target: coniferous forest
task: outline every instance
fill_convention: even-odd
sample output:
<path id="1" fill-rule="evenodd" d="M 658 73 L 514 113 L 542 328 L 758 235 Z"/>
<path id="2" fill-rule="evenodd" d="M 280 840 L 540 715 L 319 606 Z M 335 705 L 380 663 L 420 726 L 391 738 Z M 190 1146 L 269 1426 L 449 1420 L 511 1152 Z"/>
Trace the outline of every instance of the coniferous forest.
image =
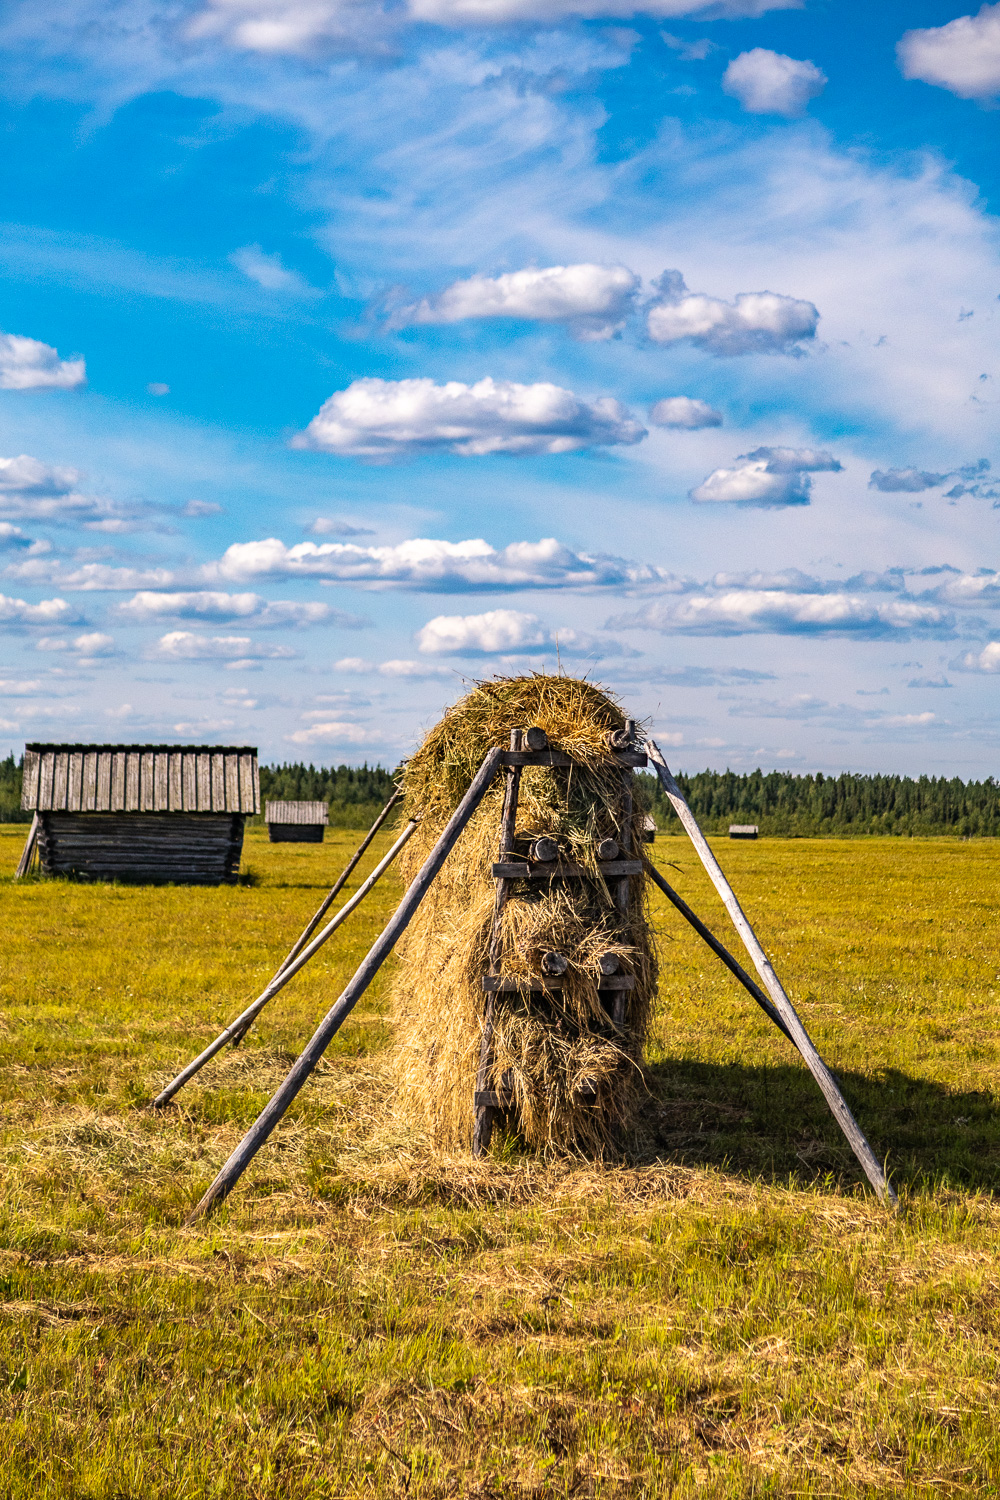
<path id="1" fill-rule="evenodd" d="M 708 833 L 725 833 L 730 823 L 757 823 L 762 836 L 952 835 L 961 837 L 1000 836 L 1000 785 L 992 779 L 964 782 L 960 778 L 843 774 L 836 776 L 758 770 L 747 774 L 707 771 L 692 774 L 675 773 L 695 815 Z M 321 767 L 298 763 L 260 767 L 261 803 L 266 799 L 323 800 L 329 804 L 331 827 L 368 827 L 391 794 L 394 774 L 380 767 Z M 31 815 L 20 810 L 21 762 L 11 755 L 0 761 L 0 821 L 29 821 Z M 657 823 L 665 831 L 679 826 L 654 776 L 641 772 L 637 778 Z"/>

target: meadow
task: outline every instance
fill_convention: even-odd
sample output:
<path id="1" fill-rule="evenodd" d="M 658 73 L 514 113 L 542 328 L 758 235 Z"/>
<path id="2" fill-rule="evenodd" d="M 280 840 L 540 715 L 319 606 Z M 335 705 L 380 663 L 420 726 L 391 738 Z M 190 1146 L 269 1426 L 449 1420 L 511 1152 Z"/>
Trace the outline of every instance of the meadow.
<path id="1" fill-rule="evenodd" d="M 652 906 L 662 943 L 662 979 L 642 1129 L 627 1163 L 542 1160 L 507 1144 L 487 1163 L 440 1155 L 394 1112 L 382 975 L 232 1197 L 210 1222 L 183 1221 L 378 932 L 400 890 L 389 880 L 275 1002 L 239 1048 L 224 1053 L 161 1115 L 144 1108 L 159 1088 L 261 989 L 359 838 L 332 830 L 323 846 L 269 845 L 256 829 L 246 837 L 243 884 L 225 889 L 124 887 L 12 878 L 26 829 L 0 826 L 0 1495 L 78 1500 L 323 1500 L 346 1496 L 553 1500 L 557 1497 L 995 1495 L 1000 1484 L 1000 1207 L 998 840 L 782 839 L 715 846 L 788 991 L 901 1196 L 896 1215 L 875 1202 L 798 1056 L 659 895 Z M 726 921 L 689 845 L 661 835 L 652 851 L 671 881 L 729 944 Z"/>

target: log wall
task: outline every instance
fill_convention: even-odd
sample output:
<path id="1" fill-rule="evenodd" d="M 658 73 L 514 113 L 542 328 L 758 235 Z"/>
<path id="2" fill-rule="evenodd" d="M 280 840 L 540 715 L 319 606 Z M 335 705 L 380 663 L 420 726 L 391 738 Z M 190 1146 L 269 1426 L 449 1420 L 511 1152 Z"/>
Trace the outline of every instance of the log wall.
<path id="1" fill-rule="evenodd" d="M 215 884 L 234 883 L 239 873 L 245 819 L 242 814 L 100 813 L 73 813 L 44 811 L 39 813 L 38 847 L 41 869 L 47 875 L 71 875 L 97 880 L 116 880 L 144 883 Z"/>

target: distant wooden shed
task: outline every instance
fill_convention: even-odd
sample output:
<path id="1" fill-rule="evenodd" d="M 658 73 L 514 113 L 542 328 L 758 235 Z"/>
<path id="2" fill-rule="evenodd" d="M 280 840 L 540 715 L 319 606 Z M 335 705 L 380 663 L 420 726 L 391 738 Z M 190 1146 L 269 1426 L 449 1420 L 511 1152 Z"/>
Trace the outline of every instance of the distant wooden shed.
<path id="1" fill-rule="evenodd" d="M 265 806 L 265 817 L 271 842 L 323 842 L 324 830 L 328 822 L 328 804 L 321 801 L 267 800 Z"/>
<path id="2" fill-rule="evenodd" d="M 18 874 L 28 869 L 35 847 L 42 872 L 52 875 L 75 875 L 93 879 L 204 884 L 233 883 L 239 872 L 245 817 L 260 811 L 257 751 L 251 747 L 50 744 L 32 743 L 25 747 L 22 807 L 35 815 Z"/>
<path id="3" fill-rule="evenodd" d="M 728 832 L 731 839 L 748 839 L 755 840 L 758 836 L 758 825 L 738 825 L 734 824 L 729 826 Z"/>

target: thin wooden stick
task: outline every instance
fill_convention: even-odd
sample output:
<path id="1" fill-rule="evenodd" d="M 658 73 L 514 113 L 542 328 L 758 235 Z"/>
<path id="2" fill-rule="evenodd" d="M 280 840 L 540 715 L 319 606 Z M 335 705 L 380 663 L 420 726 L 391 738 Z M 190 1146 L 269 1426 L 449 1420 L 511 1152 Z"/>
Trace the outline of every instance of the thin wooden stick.
<path id="1" fill-rule="evenodd" d="M 32 821 L 22 854 L 14 876 L 15 880 L 21 878 L 28 873 L 35 858 L 39 823 L 37 810 L 33 815 Z"/>
<path id="2" fill-rule="evenodd" d="M 342 907 L 326 927 L 301 954 L 278 971 L 258 998 L 156 1096 L 151 1105 L 154 1109 L 164 1107 L 184 1085 L 228 1043 L 238 1044 L 265 1006 L 306 963 L 362 901 L 393 862 L 418 825 L 415 820 L 408 823 L 392 847 L 358 890 Z"/>
<path id="3" fill-rule="evenodd" d="M 487 756 L 417 876 L 410 885 L 392 918 L 290 1071 L 285 1080 L 217 1176 L 188 1219 L 189 1224 L 227 1196 L 314 1070 L 330 1041 L 373 980 L 408 925 L 428 889 L 489 788 L 505 752 L 496 747 Z"/>
<path id="4" fill-rule="evenodd" d="M 897 1198 L 868 1142 L 853 1116 L 836 1083 L 805 1030 L 683 795 L 655 742 L 647 740 L 646 748 L 662 786 L 696 849 L 731 918 L 776 1009 L 812 1074 L 873 1187 L 892 1206 L 896 1206 Z"/>
<path id="5" fill-rule="evenodd" d="M 343 887 L 391 811 L 402 798 L 403 792 L 397 789 L 392 795 L 330 891 L 275 973 L 280 974 L 285 967 L 296 958 Z"/>
<path id="6" fill-rule="evenodd" d="M 766 995 L 749 975 L 673 888 L 669 884 L 655 867 L 650 864 L 648 874 L 654 883 L 703 939 L 750 994 L 773 1023 L 793 1042 L 792 1036 L 781 1017 Z"/>

